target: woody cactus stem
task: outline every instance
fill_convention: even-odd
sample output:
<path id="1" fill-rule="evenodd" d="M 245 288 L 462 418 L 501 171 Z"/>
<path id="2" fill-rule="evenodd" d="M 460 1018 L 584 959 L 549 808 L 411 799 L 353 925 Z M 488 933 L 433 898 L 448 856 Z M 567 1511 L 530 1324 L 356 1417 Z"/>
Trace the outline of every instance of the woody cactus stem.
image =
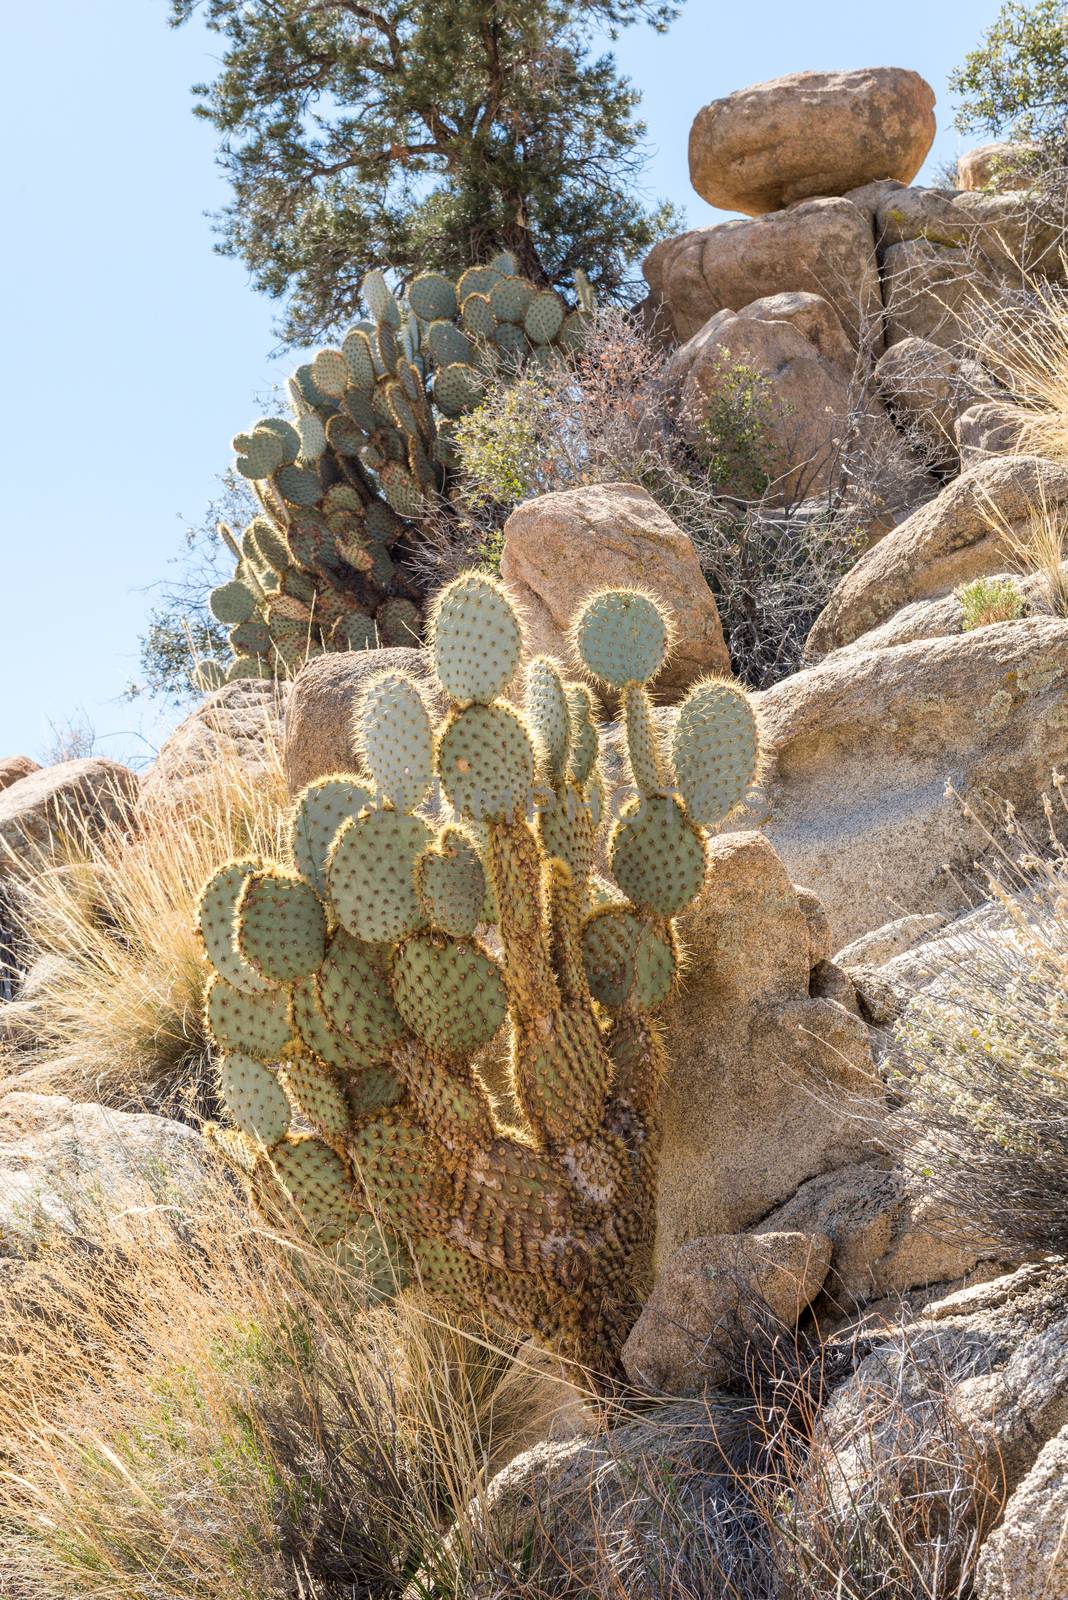
<path id="1" fill-rule="evenodd" d="M 620 1347 L 648 1285 L 659 1152 L 659 1096 L 668 1064 L 655 1014 L 678 984 L 677 914 L 699 894 L 706 872 L 705 833 L 741 802 L 758 766 L 757 730 L 750 701 L 735 683 L 710 679 L 695 686 L 681 708 L 670 752 L 660 749 L 646 688 L 670 650 L 668 622 L 654 600 L 636 591 L 604 591 L 589 600 L 575 626 L 575 646 L 590 675 L 622 697 L 634 784 L 607 841 L 614 885 L 594 873 L 594 842 L 603 791 L 592 695 L 543 657 L 528 663 L 524 715 L 501 697 L 521 663 L 521 627 L 503 589 L 482 575 L 464 575 L 443 591 L 431 620 L 435 672 L 451 706 L 436 732 L 416 683 L 386 672 L 367 690 L 357 733 L 366 771 L 314 781 L 295 806 L 290 866 L 232 861 L 205 888 L 200 926 L 216 972 L 208 997 L 208 1020 L 220 1054 L 221 1089 L 255 1185 L 279 1182 L 311 1231 L 327 1244 L 344 1237 L 369 1209 L 406 1250 L 416 1279 L 467 1308 L 474 1302 L 602 1373 L 614 1374 Z M 478 1070 L 498 1036 L 507 1040 L 514 1118 L 499 1121 Z M 448 819 L 434 829 L 423 814 L 437 778 Z M 477 930 L 496 923 L 493 946 Z M 293 1132 L 294 1113 L 314 1131 Z"/>

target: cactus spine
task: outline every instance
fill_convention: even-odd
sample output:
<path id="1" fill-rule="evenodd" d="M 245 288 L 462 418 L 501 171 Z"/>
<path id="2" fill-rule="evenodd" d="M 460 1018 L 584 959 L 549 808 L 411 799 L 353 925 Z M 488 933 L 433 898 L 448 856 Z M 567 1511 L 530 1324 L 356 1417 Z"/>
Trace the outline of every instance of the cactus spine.
<path id="1" fill-rule="evenodd" d="M 506 253 L 452 281 L 438 272 L 414 277 L 401 300 L 393 295 L 380 271 L 367 274 L 362 295 L 372 315 L 349 330 L 336 348 L 322 349 L 289 380 L 293 418 L 263 418 L 233 440 L 236 470 L 250 481 L 262 509 L 237 542 L 228 530 L 219 529 L 238 562 L 234 578 L 211 593 L 212 614 L 227 627 L 234 656 L 226 678 L 287 676 L 320 651 L 418 643 L 421 630 L 420 598 L 393 551 L 408 526 L 449 508 L 450 476 L 455 463 L 452 423 L 479 404 L 488 377 L 514 372 L 525 360 L 564 358 L 581 346 L 593 303 L 587 280 L 576 274 L 577 307 L 570 311 L 556 292 L 538 289 L 517 273 L 514 259 Z M 205 682 L 220 681 L 209 667 Z"/>
<path id="2" fill-rule="evenodd" d="M 442 591 L 429 621 L 436 674 L 451 703 L 436 731 L 417 685 L 398 673 L 383 674 L 368 691 L 357 737 L 367 771 L 317 780 L 299 798 L 293 819 L 294 869 L 230 863 L 205 888 L 201 925 L 216 968 L 209 1018 L 221 1053 L 221 1087 L 259 1183 L 274 1174 L 312 1231 L 327 1243 L 356 1228 L 368 1208 L 409 1252 L 412 1273 L 428 1288 L 468 1305 L 474 1296 L 500 1316 L 608 1375 L 649 1280 L 659 1148 L 659 1099 L 667 1064 L 655 1014 L 678 983 L 675 917 L 700 891 L 706 868 L 705 833 L 740 803 L 756 772 L 757 738 L 752 704 L 736 685 L 714 680 L 695 686 L 684 706 L 670 753 L 659 747 L 646 688 L 670 650 L 669 630 L 657 604 L 641 592 L 607 591 L 589 600 L 574 629 L 588 671 L 622 696 L 635 787 L 611 831 L 607 854 L 621 894 L 594 874 L 599 741 L 588 688 L 563 683 L 556 663 L 541 657 L 527 664 L 525 715 L 502 697 L 521 667 L 522 631 L 505 593 L 491 578 L 465 574 Z M 477 1068 L 497 1036 L 507 1039 L 513 1119 L 497 1116 Z M 437 781 L 447 817 L 435 830 L 421 813 Z M 492 947 L 476 930 L 495 922 Z M 314 1132 L 293 1132 L 295 1112 Z"/>

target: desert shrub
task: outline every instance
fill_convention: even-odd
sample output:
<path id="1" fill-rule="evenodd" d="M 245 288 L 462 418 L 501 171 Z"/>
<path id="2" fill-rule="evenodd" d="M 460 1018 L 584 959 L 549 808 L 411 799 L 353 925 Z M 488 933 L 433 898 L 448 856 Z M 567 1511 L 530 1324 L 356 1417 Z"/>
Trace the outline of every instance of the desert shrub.
<path id="1" fill-rule="evenodd" d="M 129 833 L 113 829 L 101 835 L 73 826 L 53 850 L 24 857 L 13 915 L 23 962 L 38 962 L 27 1028 L 33 1046 L 4 1062 L 6 1086 L 69 1094 L 123 1108 L 184 1109 L 211 1106 L 214 1090 L 202 1010 L 207 968 L 196 929 L 198 899 L 205 879 L 235 853 L 271 854 L 285 830 L 287 794 L 279 749 L 265 715 L 262 765 L 254 771 L 223 749 L 202 775 L 187 805 L 145 807 Z"/>
<path id="2" fill-rule="evenodd" d="M 295 1249 L 270 1232 L 251 1230 L 224 1189 L 204 1195 L 195 1215 L 165 1208 L 142 1243 L 103 1234 L 92 1246 L 54 1239 L 38 1258 L 0 1280 L 0 1593 L 44 1600 L 374 1600 L 400 1596 L 416 1569 L 441 1575 L 444 1594 L 460 1556 L 445 1549 L 444 1534 L 485 1473 L 510 1454 L 569 1391 L 500 1344 L 488 1326 L 443 1320 L 429 1304 L 409 1297 L 387 1304 L 370 1294 L 361 1262 Z"/>
<path id="3" fill-rule="evenodd" d="M 797 668 L 808 632 L 834 587 L 865 547 L 867 528 L 891 504 L 901 507 L 920 491 L 924 467 L 902 446 L 892 460 L 873 460 L 862 429 L 847 425 L 832 488 L 806 500 L 803 475 L 794 474 L 786 504 L 768 444 L 771 397 L 766 378 L 743 365 L 731 367 L 696 440 L 686 438 L 667 384 L 668 353 L 632 317 L 609 308 L 599 311 L 585 348 L 568 369 L 528 373 L 519 384 L 491 385 L 482 405 L 456 429 L 462 467 L 458 496 L 467 513 L 460 527 L 442 525 L 428 537 L 422 556 L 435 583 L 472 563 L 499 565 L 501 524 L 516 506 L 532 496 L 594 483 L 633 482 L 644 488 L 692 538 L 720 611 L 736 672 L 754 687 L 766 686 Z M 857 415 L 867 406 L 867 384 L 857 378 Z"/>
<path id="4" fill-rule="evenodd" d="M 999 622 L 1018 620 L 1024 613 L 1024 598 L 1017 584 L 1010 579 L 978 578 L 963 586 L 956 595 L 962 606 L 964 632 Z"/>
<path id="5" fill-rule="evenodd" d="M 925 1189 L 940 1196 L 962 1232 L 999 1242 L 1011 1256 L 1068 1249 L 1068 858 L 1054 825 L 1054 804 L 1047 799 L 1051 841 L 1044 855 L 1033 849 L 1009 817 L 1003 834 L 986 835 L 997 856 L 988 881 L 992 907 L 965 922 L 955 937 L 937 981 L 914 1000 L 900 1025 L 897 1082 L 904 1102 L 892 1121 L 893 1137 L 902 1160 Z M 1064 779 L 1055 774 L 1055 792 L 1064 810 Z"/>
<path id="6" fill-rule="evenodd" d="M 1062 162 L 1068 147 L 1068 41 L 1063 0 L 1007 0 L 980 43 L 950 77 L 950 89 L 960 97 L 955 125 L 963 132 L 982 131 L 1035 142 L 1039 158 L 1047 164 Z"/>

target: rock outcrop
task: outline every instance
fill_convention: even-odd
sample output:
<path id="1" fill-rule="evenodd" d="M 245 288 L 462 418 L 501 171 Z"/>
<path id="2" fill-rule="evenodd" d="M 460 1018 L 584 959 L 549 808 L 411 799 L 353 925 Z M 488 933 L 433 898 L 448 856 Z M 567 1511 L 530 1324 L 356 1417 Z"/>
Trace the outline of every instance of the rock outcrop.
<path id="1" fill-rule="evenodd" d="M 807 913 L 808 896 L 795 889 L 773 847 L 763 835 L 739 832 L 712 841 L 710 873 L 701 897 L 679 922 L 687 962 L 682 990 L 665 1014 L 666 1043 L 673 1066 L 664 1090 L 663 1147 L 658 1205 L 657 1258 L 662 1263 L 682 1245 L 696 1237 L 745 1231 L 794 1193 L 804 1180 L 863 1157 L 870 1134 L 844 1106 L 846 1097 L 868 1098 L 877 1117 L 882 1087 L 873 1077 L 866 1025 L 839 1002 L 811 994 L 812 969 L 823 960 L 827 938 L 820 920 Z"/>
<path id="2" fill-rule="evenodd" d="M 690 232 L 656 245 L 642 265 L 655 303 L 677 341 L 691 339 L 718 310 L 738 310 L 764 297 L 801 291 L 822 296 L 833 306 L 855 344 L 865 328 L 879 347 L 882 305 L 870 217 L 847 199 L 831 198 L 810 201 L 751 220 L 737 220 Z"/>
<path id="3" fill-rule="evenodd" d="M 875 367 L 875 383 L 901 427 L 913 437 L 932 466 L 945 469 L 959 466 L 958 418 L 982 395 L 986 381 L 979 364 L 959 357 L 928 340 L 909 337 L 891 345 Z"/>
<path id="4" fill-rule="evenodd" d="M 1068 1593 L 1068 1423 L 1040 1451 L 1034 1463 L 1007 1503 L 1000 1524 L 982 1546 L 977 1571 L 976 1600 L 1051 1600 Z"/>
<path id="5" fill-rule="evenodd" d="M 1032 153 L 1035 147 L 1023 141 L 993 141 L 964 152 L 957 160 L 957 180 L 961 191 L 970 192 L 1012 186 L 1016 168 Z"/>
<path id="6" fill-rule="evenodd" d="M 1020 537 L 1043 507 L 1055 515 L 1068 503 L 1068 469 L 1031 456 L 998 456 L 972 466 L 935 498 L 922 506 L 862 557 L 835 590 L 810 633 L 806 652 L 811 660 L 858 639 L 913 601 L 944 597 L 969 580 L 1003 571 L 1013 564 L 1014 551 L 1005 544 L 1004 528 Z"/>
<path id="7" fill-rule="evenodd" d="M 845 72 L 799 72 L 739 90 L 700 109 L 688 139 L 690 176 L 695 191 L 711 205 L 756 216 L 814 197 L 836 196 L 877 179 L 893 178 L 908 184 L 920 169 L 935 137 L 934 91 L 918 73 L 899 68 L 885 67 Z"/>
<path id="8" fill-rule="evenodd" d="M 97 836 L 110 827 L 126 825 L 132 817 L 140 789 L 140 777 L 122 764 L 98 756 L 67 761 L 31 772 L 0 792 L 0 875 L 11 869 L 10 859 L 3 847 L 21 858 L 46 858 L 55 844 L 65 836 L 78 843 Z"/>
<path id="9" fill-rule="evenodd" d="M 725 1383 L 744 1361 L 745 1346 L 752 1336 L 793 1330 L 803 1312 L 818 1293 L 826 1277 L 831 1254 L 831 1242 L 819 1233 L 769 1230 L 758 1233 L 696 1238 L 678 1249 L 663 1265 L 653 1290 L 625 1344 L 622 1359 L 629 1380 L 639 1388 L 678 1396 Z"/>
<path id="10" fill-rule="evenodd" d="M 247 679 L 228 684 L 210 693 L 164 742 L 154 763 L 143 776 L 138 809 L 175 805 L 187 799 L 194 803 L 197 791 L 205 780 L 216 782 L 220 773 L 240 769 L 252 783 L 265 774 L 281 739 L 282 716 L 289 690 L 288 681 Z"/>
<path id="11" fill-rule="evenodd" d="M 23 755 L 14 755 L 0 760 L 0 791 L 6 789 L 19 780 L 41 770 L 40 764 Z"/>
<path id="12" fill-rule="evenodd" d="M 645 490 L 633 484 L 609 483 L 548 494 L 526 502 L 512 513 L 505 526 L 500 573 L 521 612 L 530 653 L 547 654 L 564 664 L 573 676 L 582 670 L 567 633 L 585 595 L 605 586 L 636 586 L 654 594 L 667 612 L 676 638 L 671 658 L 651 688 L 660 699 L 678 699 L 692 682 L 710 672 L 729 672 L 730 664 L 715 600 L 702 573 L 692 542 Z"/>

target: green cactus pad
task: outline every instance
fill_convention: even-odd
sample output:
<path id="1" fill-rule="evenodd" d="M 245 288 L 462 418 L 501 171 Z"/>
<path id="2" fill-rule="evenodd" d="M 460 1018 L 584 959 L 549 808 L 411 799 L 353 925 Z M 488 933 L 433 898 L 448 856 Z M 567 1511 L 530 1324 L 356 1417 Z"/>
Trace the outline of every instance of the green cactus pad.
<path id="1" fill-rule="evenodd" d="M 584 665 L 593 676 L 611 688 L 622 689 L 630 682 L 644 683 L 653 678 L 665 661 L 669 645 L 668 625 L 660 606 L 649 596 L 636 590 L 602 590 L 585 604 L 575 629 L 575 643 Z"/>
<path id="2" fill-rule="evenodd" d="M 568 777 L 583 790 L 595 770 L 599 754 L 599 733 L 596 712 L 591 692 L 586 684 L 569 684 L 566 689 L 572 728 L 572 742 L 568 762 Z"/>
<path id="3" fill-rule="evenodd" d="M 367 443 L 367 432 L 342 411 L 330 418 L 326 426 L 326 438 L 331 448 L 340 455 L 357 456 Z"/>
<path id="4" fill-rule="evenodd" d="M 490 272 L 507 276 L 516 276 L 519 270 L 517 258 L 513 251 L 505 249 L 495 255 L 487 265 Z"/>
<path id="5" fill-rule="evenodd" d="M 400 516 L 409 519 L 418 519 L 426 511 L 426 501 L 423 491 L 408 469 L 397 462 L 388 461 L 379 469 L 382 488 L 392 509 Z"/>
<path id="6" fill-rule="evenodd" d="M 366 528 L 367 536 L 370 540 L 386 544 L 390 543 L 397 538 L 402 530 L 402 526 L 396 515 L 387 505 L 380 501 L 374 501 L 366 510 Z"/>
<path id="7" fill-rule="evenodd" d="M 236 467 L 241 475 L 253 481 L 266 479 L 285 463 L 285 451 L 281 440 L 270 430 L 256 428 L 253 432 L 236 435 L 231 443 L 236 455 Z"/>
<path id="8" fill-rule="evenodd" d="M 633 904 L 664 918 L 675 916 L 699 894 L 705 875 L 705 849 L 703 840 L 674 796 L 660 796 L 643 801 L 634 814 L 621 818 L 614 831 L 610 851 L 611 868 L 617 883 Z"/>
<path id="9" fill-rule="evenodd" d="M 304 1225 L 320 1244 L 329 1245 L 341 1238 L 353 1216 L 353 1192 L 351 1179 L 345 1164 L 333 1150 L 316 1137 L 289 1138 L 272 1152 L 272 1166 L 280 1184 L 290 1198 Z"/>
<path id="10" fill-rule="evenodd" d="M 319 995 L 317 974 L 311 974 L 294 984 L 291 991 L 293 1024 L 300 1039 L 317 1058 L 327 1065 L 346 1071 L 360 1068 L 381 1058 L 344 1038 L 332 1025 L 323 1010 Z"/>
<path id="11" fill-rule="evenodd" d="M 583 926 L 582 937 L 583 962 L 591 993 L 607 1010 L 618 1011 L 629 1001 L 644 1010 L 654 1009 L 666 999 L 674 983 L 677 971 L 677 959 L 670 933 L 637 915 L 628 908 L 610 905 L 591 916 Z"/>
<path id="12" fill-rule="evenodd" d="M 290 558 L 287 544 L 284 538 L 266 517 L 255 517 L 248 529 L 256 555 L 275 573 L 281 574 L 288 568 Z"/>
<path id="13" fill-rule="evenodd" d="M 536 345 L 548 345 L 560 331 L 567 308 L 560 297 L 553 290 L 542 290 L 536 294 L 526 310 L 524 318 L 524 330 Z"/>
<path id="14" fill-rule="evenodd" d="M 412 647 L 419 645 L 422 628 L 422 618 L 417 606 L 412 602 L 402 597 L 391 597 L 382 604 L 376 613 L 375 619 L 382 644 L 387 647 Z"/>
<path id="15" fill-rule="evenodd" d="M 239 657 L 230 662 L 226 670 L 225 679 L 227 683 L 249 679 L 266 679 L 274 675 L 262 657 Z"/>
<path id="16" fill-rule="evenodd" d="M 439 744 L 438 770 L 445 795 L 459 816 L 479 821 L 512 816 L 526 809 L 531 801 L 534 778 L 534 752 L 530 737 L 520 716 L 502 703 L 490 705 L 474 704 L 452 715 Z"/>
<path id="17" fill-rule="evenodd" d="M 290 1105 L 275 1073 L 260 1061 L 249 1055 L 236 1052 L 223 1057 L 219 1069 L 220 1090 L 234 1125 L 244 1134 L 269 1148 L 277 1143 L 289 1129 L 291 1118 Z"/>
<path id="18" fill-rule="evenodd" d="M 354 328 L 347 333 L 342 343 L 342 351 L 349 374 L 348 385 L 350 390 L 370 392 L 374 387 L 376 377 L 371 342 L 366 332 Z M 351 410 L 353 401 L 346 394 L 346 406 Z"/>
<path id="19" fill-rule="evenodd" d="M 527 311 L 537 294 L 535 286 L 527 279 L 519 275 L 511 274 L 500 279 L 491 289 L 489 297 L 492 309 L 499 322 L 510 324 L 522 324 Z"/>
<path id="20" fill-rule="evenodd" d="M 291 465 L 282 466 L 274 475 L 273 481 L 287 503 L 302 507 L 314 506 L 318 501 L 322 493 L 322 484 L 317 473 L 308 468 Z"/>
<path id="21" fill-rule="evenodd" d="M 393 375 L 401 355 L 400 348 L 394 328 L 387 321 L 379 324 L 371 338 L 372 353 L 381 376 Z"/>
<path id="22" fill-rule="evenodd" d="M 514 370 L 517 366 L 530 352 L 530 342 L 522 328 L 512 323 L 503 323 L 496 329 L 494 337 L 496 346 L 505 360 L 509 370 Z"/>
<path id="23" fill-rule="evenodd" d="M 254 616 L 256 609 L 256 600 L 254 594 L 243 582 L 231 581 L 212 590 L 209 599 L 209 607 L 217 620 L 227 626 L 238 625 L 247 621 Z"/>
<path id="24" fill-rule="evenodd" d="M 324 424 L 316 413 L 309 413 L 299 419 L 297 425 L 301 441 L 300 460 L 305 463 L 313 463 L 323 455 L 327 446 L 327 438 Z"/>
<path id="25" fill-rule="evenodd" d="M 564 685 L 557 666 L 548 656 L 532 658 L 527 667 L 525 681 L 525 706 L 526 714 L 545 768 L 554 784 L 562 778 L 572 738 L 571 718 Z"/>
<path id="26" fill-rule="evenodd" d="M 309 572 L 321 572 L 334 547 L 334 538 L 322 519 L 316 513 L 308 511 L 294 518 L 287 530 L 287 541 L 292 558 L 299 566 Z"/>
<path id="27" fill-rule="evenodd" d="M 460 937 L 472 935 L 481 917 L 487 889 L 485 872 L 474 839 L 461 828 L 450 825 L 442 830 L 437 841 L 420 856 L 416 868 L 416 888 L 432 925 L 442 932 Z"/>
<path id="28" fill-rule="evenodd" d="M 539 806 L 537 822 L 539 835 L 545 855 L 565 862 L 579 883 L 584 882 L 592 870 L 593 862 L 595 826 L 591 811 L 580 790 L 571 785 L 552 797 L 553 804 Z"/>
<path id="29" fill-rule="evenodd" d="M 426 917 L 415 889 L 414 864 L 433 836 L 423 819 L 381 809 L 344 825 L 335 842 L 327 871 L 333 906 L 342 925 L 357 937 L 373 943 L 397 940 L 425 925 Z"/>
<path id="30" fill-rule="evenodd" d="M 449 1056 L 467 1056 L 494 1036 L 507 1015 L 508 999 L 498 965 L 475 941 L 454 938 L 438 933 L 425 933 L 402 942 L 393 953 L 390 970 L 391 985 L 399 1011 L 411 1030 L 431 1048 Z"/>
<path id="31" fill-rule="evenodd" d="M 459 307 L 454 284 L 440 272 L 426 272 L 416 277 L 408 287 L 408 303 L 417 316 L 427 323 L 440 319 L 452 319 L 457 315 Z"/>
<path id="32" fill-rule="evenodd" d="M 351 1128 L 352 1119 L 348 1103 L 343 1092 L 333 1074 L 318 1063 L 306 1057 L 298 1057 L 285 1062 L 279 1073 L 280 1082 L 295 1109 L 304 1117 L 316 1132 L 331 1141 L 341 1141 Z"/>
<path id="33" fill-rule="evenodd" d="M 382 1060 L 404 1033 L 404 1025 L 395 1004 L 381 956 L 342 928 L 335 933 L 318 977 L 318 994 L 322 1011 L 330 1027 L 366 1059 Z"/>
<path id="34" fill-rule="evenodd" d="M 659 745 L 648 696 L 642 685 L 632 684 L 624 690 L 624 714 L 628 759 L 634 785 L 641 796 L 653 796 L 663 789 Z"/>
<path id="35" fill-rule="evenodd" d="M 413 812 L 425 797 L 433 781 L 434 736 L 429 713 L 415 683 L 401 673 L 390 672 L 373 679 L 368 685 L 362 702 L 357 731 L 358 742 L 364 754 L 367 767 L 382 800 L 404 812 Z"/>
<path id="36" fill-rule="evenodd" d="M 208 659 L 196 663 L 192 670 L 192 675 L 197 688 L 203 693 L 209 693 L 218 688 L 226 681 L 226 670 L 217 660 Z"/>
<path id="37" fill-rule="evenodd" d="M 556 347 L 566 355 L 576 355 L 582 352 L 587 343 L 592 322 L 590 315 L 582 310 L 576 310 L 569 313 L 564 319 L 555 341 Z"/>
<path id="38" fill-rule="evenodd" d="M 317 969 L 321 963 L 326 949 L 326 923 L 322 905 L 315 891 L 301 878 L 273 870 L 250 875 L 237 909 L 237 943 L 240 954 L 269 982 L 288 983 Z"/>
<path id="39" fill-rule="evenodd" d="M 497 328 L 497 319 L 493 311 L 488 294 L 480 292 L 471 292 L 462 301 L 461 320 L 465 329 L 473 336 L 480 339 L 493 339 Z"/>
<path id="40" fill-rule="evenodd" d="M 462 307 L 472 294 L 481 294 L 488 297 L 494 285 L 504 273 L 492 265 L 473 266 L 464 271 L 457 284 L 457 295 Z"/>
<path id="41" fill-rule="evenodd" d="M 375 625 L 371 619 L 361 613 L 353 613 L 339 624 L 339 633 L 345 647 L 351 650 L 364 650 L 374 648 L 377 642 Z"/>
<path id="42" fill-rule="evenodd" d="M 327 348 L 319 351 L 312 361 L 312 377 L 318 389 L 335 401 L 340 398 L 351 383 L 350 369 L 344 353 L 340 349 Z"/>
<path id="43" fill-rule="evenodd" d="M 272 417 L 258 420 L 254 431 L 265 431 L 274 433 L 281 443 L 283 451 L 283 463 L 295 462 L 300 450 L 300 436 L 294 424 L 280 417 Z"/>
<path id="44" fill-rule="evenodd" d="M 327 892 L 326 864 L 336 835 L 344 823 L 356 817 L 373 802 L 373 790 L 345 776 L 316 779 L 304 789 L 295 805 L 290 835 L 292 855 L 295 865 L 319 895 L 325 897 Z"/>
<path id="45" fill-rule="evenodd" d="M 228 637 L 231 646 L 235 654 L 244 656 L 265 655 L 269 653 L 271 646 L 271 635 L 268 626 L 256 618 L 238 625 L 230 630 Z"/>
<path id="46" fill-rule="evenodd" d="M 369 1205 L 380 1213 L 382 1220 L 403 1235 L 413 1229 L 426 1231 L 431 1220 L 436 1221 L 435 1165 L 430 1155 L 427 1136 L 416 1122 L 396 1110 L 373 1119 L 359 1128 L 347 1145 L 356 1175 L 357 1193 L 362 1189 Z"/>
<path id="47" fill-rule="evenodd" d="M 400 310 L 382 272 L 377 269 L 373 269 L 365 275 L 361 285 L 362 296 L 376 322 L 388 321 L 395 327 L 400 327 Z"/>
<path id="48" fill-rule="evenodd" d="M 743 799 L 756 777 L 759 758 L 758 725 L 752 704 L 742 687 L 726 681 L 707 680 L 694 686 L 681 706 L 672 742 L 672 756 L 678 786 L 693 822 L 711 828 L 724 820 Z"/>
<path id="49" fill-rule="evenodd" d="M 237 989 L 217 975 L 209 984 L 206 1006 L 207 1025 L 216 1044 L 223 1050 L 246 1054 L 268 1061 L 277 1061 L 292 1038 L 292 1024 L 288 990 L 281 989 L 252 994 Z"/>
<path id="50" fill-rule="evenodd" d="M 234 987 L 248 993 L 261 993 L 273 986 L 239 954 L 236 941 L 238 904 L 249 880 L 260 868 L 257 862 L 246 859 L 229 862 L 216 872 L 203 889 L 198 910 L 199 928 L 208 957 L 215 969 Z"/>
<path id="51" fill-rule="evenodd" d="M 455 363 L 470 364 L 473 358 L 473 351 L 470 339 L 451 321 L 439 320 L 431 323 L 426 340 L 427 348 L 433 361 L 439 368 Z"/>
<path id="52" fill-rule="evenodd" d="M 309 407 L 320 408 L 329 411 L 334 403 L 332 398 L 319 389 L 315 383 L 310 362 L 299 366 L 290 384 L 290 393 L 301 402 L 295 406 L 299 412 Z"/>
<path id="53" fill-rule="evenodd" d="M 478 406 L 485 392 L 484 380 L 474 366 L 462 361 L 457 361 L 439 367 L 435 373 L 433 387 L 433 396 L 435 404 L 446 417 L 458 417 Z"/>
<path id="54" fill-rule="evenodd" d="M 474 701 L 487 703 L 506 688 L 518 668 L 522 647 L 522 634 L 516 614 L 501 585 L 483 574 L 463 574 L 443 589 L 437 599 L 432 622 L 432 644 L 436 674 L 449 697 L 462 704 Z"/>
<path id="55" fill-rule="evenodd" d="M 378 1065 L 364 1068 L 357 1073 L 350 1074 L 345 1080 L 344 1091 L 353 1121 L 358 1122 L 366 1118 L 378 1116 L 381 1112 L 397 1106 L 404 1100 L 404 1086 L 390 1067 Z"/>

